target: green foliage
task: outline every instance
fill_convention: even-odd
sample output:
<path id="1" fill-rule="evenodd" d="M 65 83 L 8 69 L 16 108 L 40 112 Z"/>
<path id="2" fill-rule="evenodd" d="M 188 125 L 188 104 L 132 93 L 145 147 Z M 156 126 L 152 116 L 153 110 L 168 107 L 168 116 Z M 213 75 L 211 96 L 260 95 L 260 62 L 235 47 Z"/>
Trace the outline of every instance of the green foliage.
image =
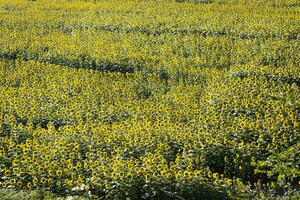
<path id="1" fill-rule="evenodd" d="M 153 93 L 149 83 L 147 81 L 143 80 L 137 82 L 132 86 L 134 87 L 132 87 L 138 99 L 146 99 L 150 97 Z"/>
<path id="2" fill-rule="evenodd" d="M 0 135 L 3 136 L 10 136 L 12 130 L 11 129 L 11 125 L 8 123 L 4 121 L 1 123 Z"/>

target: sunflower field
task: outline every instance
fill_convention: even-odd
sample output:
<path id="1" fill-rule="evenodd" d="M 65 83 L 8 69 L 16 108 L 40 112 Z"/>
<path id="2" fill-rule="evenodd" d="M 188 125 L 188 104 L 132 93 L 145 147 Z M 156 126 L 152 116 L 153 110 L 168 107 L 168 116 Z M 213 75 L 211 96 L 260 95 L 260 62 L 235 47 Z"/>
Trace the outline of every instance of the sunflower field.
<path id="1" fill-rule="evenodd" d="M 157 199 L 167 200 L 214 199 L 253 199 L 300 198 L 300 3 L 296 0 L 81 0 L 0 0 L 0 191 L 50 192 L 57 198 L 77 197 L 87 199 L 118 199 L 122 200 Z"/>

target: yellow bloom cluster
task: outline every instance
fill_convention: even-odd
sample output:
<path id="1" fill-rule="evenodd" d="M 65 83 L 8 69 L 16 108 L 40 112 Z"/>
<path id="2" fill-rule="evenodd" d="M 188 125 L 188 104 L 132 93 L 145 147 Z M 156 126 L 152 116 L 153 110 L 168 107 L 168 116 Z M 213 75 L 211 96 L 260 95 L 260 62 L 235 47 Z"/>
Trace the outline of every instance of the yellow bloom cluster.
<path id="1" fill-rule="evenodd" d="M 241 190 L 250 195 L 248 184 L 254 188 L 284 188 L 297 186 L 299 179 L 300 106 L 299 23 L 299 14 L 296 0 L 283 1 L 279 0 L 269 1 L 216 0 L 206 4 L 182 3 L 174 1 L 122 1 L 114 0 L 92 1 L 52 1 L 42 0 L 32 1 L 18 0 L 6 1 L 0 0 L 0 186 L 31 189 L 45 188 L 55 192 L 79 193 L 86 192 L 112 199 L 123 199 L 139 194 L 146 199 L 157 198 L 166 199 L 184 196 L 189 199 L 222 195 L 237 195 L 236 190 Z"/>

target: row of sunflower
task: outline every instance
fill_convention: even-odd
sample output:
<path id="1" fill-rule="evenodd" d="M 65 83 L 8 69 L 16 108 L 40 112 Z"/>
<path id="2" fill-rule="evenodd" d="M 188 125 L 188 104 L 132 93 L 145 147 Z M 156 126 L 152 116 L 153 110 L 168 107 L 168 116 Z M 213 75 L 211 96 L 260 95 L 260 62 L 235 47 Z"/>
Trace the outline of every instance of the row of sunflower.
<path id="1" fill-rule="evenodd" d="M 218 0 L 205 4 L 183 3 L 172 1 L 145 1 L 141 2 L 109 0 L 97 1 L 35 1 L 14 0 L 0 2 L 0 44 L 0 188 L 42 189 L 63 194 L 80 194 L 109 199 L 199 199 L 252 198 L 262 195 L 289 195 L 299 187 L 300 96 L 299 35 L 297 31 L 299 20 L 296 1 L 228 1 Z"/>
<path id="2" fill-rule="evenodd" d="M 18 58 L 28 60 L 46 61 L 51 63 L 75 67 L 82 67 L 96 69 L 103 71 L 114 71 L 131 72 L 135 70 L 159 68 L 163 66 L 169 70 L 183 70 L 198 67 L 215 67 L 224 68 L 232 65 L 249 63 L 274 66 L 292 64 L 297 64 L 296 59 L 299 53 L 296 48 L 299 47 L 297 8 L 289 7 L 285 9 L 275 9 L 267 4 L 254 9 L 252 4 L 239 4 L 235 5 L 227 4 L 208 4 L 200 5 L 150 1 L 138 4 L 133 2 L 121 3 L 117 1 L 105 1 L 100 3 L 84 2 L 63 2 L 59 3 L 53 2 L 31 2 L 13 1 L 11 2 L 2 2 L 1 43 L 0 56 L 7 58 Z"/>

